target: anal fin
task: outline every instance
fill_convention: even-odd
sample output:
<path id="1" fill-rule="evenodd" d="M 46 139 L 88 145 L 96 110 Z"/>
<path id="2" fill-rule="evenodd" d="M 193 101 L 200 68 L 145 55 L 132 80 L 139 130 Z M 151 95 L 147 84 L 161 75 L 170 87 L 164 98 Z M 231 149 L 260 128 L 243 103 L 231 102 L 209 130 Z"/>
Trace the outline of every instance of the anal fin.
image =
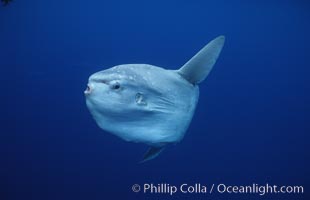
<path id="1" fill-rule="evenodd" d="M 139 163 L 142 163 L 150 160 L 155 158 L 156 157 L 162 152 L 165 147 L 150 147 L 145 154 L 144 153 L 143 160 Z"/>

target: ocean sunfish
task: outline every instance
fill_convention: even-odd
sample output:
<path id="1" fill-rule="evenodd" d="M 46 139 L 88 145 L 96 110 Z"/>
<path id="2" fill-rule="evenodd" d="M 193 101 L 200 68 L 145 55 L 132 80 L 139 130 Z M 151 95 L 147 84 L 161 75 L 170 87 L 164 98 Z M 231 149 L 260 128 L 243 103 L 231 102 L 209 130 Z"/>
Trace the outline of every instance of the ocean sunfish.
<path id="1" fill-rule="evenodd" d="M 178 70 L 168 70 L 155 66 L 147 64 L 128 64 L 120 65 L 92 74 L 89 78 L 87 88 L 85 91 L 86 103 L 90 112 L 97 124 L 100 128 L 127 141 L 147 144 L 150 148 L 144 155 L 142 162 L 155 158 L 167 145 L 177 143 L 181 141 L 185 134 L 193 116 L 199 97 L 199 89 L 198 84 L 204 80 L 208 75 L 216 61 L 221 51 L 225 41 L 225 36 L 219 36 L 210 42 Z"/>

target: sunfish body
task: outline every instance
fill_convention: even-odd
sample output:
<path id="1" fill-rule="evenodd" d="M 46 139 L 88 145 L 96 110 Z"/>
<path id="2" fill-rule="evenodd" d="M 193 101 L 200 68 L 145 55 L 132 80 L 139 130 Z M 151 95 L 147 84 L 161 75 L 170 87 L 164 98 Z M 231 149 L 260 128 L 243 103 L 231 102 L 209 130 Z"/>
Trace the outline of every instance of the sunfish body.
<path id="1" fill-rule="evenodd" d="M 134 142 L 145 143 L 151 147 L 144 156 L 143 162 L 154 158 L 162 151 L 165 146 L 181 141 L 185 134 L 193 116 L 199 97 L 199 90 L 198 83 L 202 82 L 208 75 L 216 61 L 224 44 L 225 39 L 224 36 L 219 36 L 210 42 L 191 59 L 178 70 L 166 70 L 162 68 L 146 64 L 133 64 L 119 65 L 106 70 L 100 71 L 90 76 L 87 88 L 85 92 L 87 106 L 93 117 L 100 128 L 117 136 L 127 141 Z"/>

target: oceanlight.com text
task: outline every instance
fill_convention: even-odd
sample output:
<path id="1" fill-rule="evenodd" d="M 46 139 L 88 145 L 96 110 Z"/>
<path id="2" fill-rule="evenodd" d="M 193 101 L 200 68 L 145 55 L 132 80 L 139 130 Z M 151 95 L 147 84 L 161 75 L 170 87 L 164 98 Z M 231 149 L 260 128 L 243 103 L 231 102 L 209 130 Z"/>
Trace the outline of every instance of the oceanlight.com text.
<path id="1" fill-rule="evenodd" d="M 276 185 L 267 183 L 265 184 L 257 184 L 255 183 L 247 185 L 230 185 L 222 183 L 216 184 L 206 184 L 196 183 L 190 184 L 184 183 L 177 185 L 166 183 L 155 184 L 153 183 L 146 183 L 142 184 L 136 184 L 132 185 L 132 191 L 136 193 L 153 194 L 164 194 L 173 195 L 177 193 L 190 194 L 210 194 L 214 193 L 223 194 L 254 194 L 262 196 L 269 194 L 304 194 L 304 187 L 300 185 Z"/>

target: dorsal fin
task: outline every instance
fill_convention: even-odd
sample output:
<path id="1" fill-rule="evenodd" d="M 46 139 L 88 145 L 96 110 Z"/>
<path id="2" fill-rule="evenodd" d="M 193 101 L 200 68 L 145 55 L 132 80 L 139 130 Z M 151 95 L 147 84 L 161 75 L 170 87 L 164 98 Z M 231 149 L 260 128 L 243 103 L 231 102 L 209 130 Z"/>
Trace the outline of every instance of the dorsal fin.
<path id="1" fill-rule="evenodd" d="M 225 41 L 225 37 L 223 36 L 219 36 L 210 42 L 203 48 L 193 57 L 177 71 L 180 75 L 193 84 L 197 84 L 201 82 L 207 77 L 216 61 L 221 51 Z"/>

